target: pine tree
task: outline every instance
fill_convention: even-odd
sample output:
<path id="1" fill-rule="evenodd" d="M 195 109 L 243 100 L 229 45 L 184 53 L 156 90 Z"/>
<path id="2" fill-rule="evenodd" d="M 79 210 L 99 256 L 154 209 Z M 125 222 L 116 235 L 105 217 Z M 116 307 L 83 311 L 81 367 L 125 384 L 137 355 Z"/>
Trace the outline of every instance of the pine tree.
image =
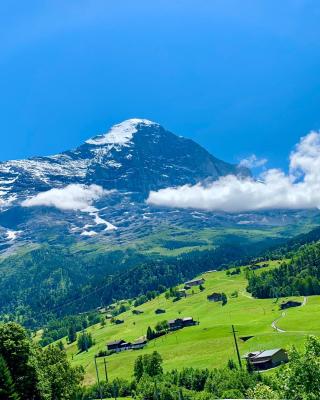
<path id="1" fill-rule="evenodd" d="M 146 336 L 148 341 L 152 340 L 154 337 L 154 332 L 151 328 L 150 325 L 147 330 L 147 332 Z"/>
<path id="2" fill-rule="evenodd" d="M 74 325 L 71 325 L 68 331 L 68 339 L 69 343 L 74 343 L 72 342 L 76 341 L 77 337 L 76 329 L 75 329 Z"/>
<path id="3" fill-rule="evenodd" d="M 57 344 L 58 347 L 60 351 L 64 351 L 65 349 L 63 342 L 60 340 Z"/>

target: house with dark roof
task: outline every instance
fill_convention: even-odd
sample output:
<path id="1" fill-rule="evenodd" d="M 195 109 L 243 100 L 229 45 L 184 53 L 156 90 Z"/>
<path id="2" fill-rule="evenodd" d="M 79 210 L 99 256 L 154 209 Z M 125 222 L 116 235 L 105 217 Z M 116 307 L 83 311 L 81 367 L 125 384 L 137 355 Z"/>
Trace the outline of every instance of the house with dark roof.
<path id="1" fill-rule="evenodd" d="M 127 343 L 123 340 L 114 340 L 116 341 L 112 341 L 108 343 L 107 344 L 107 349 L 110 351 L 121 351 L 121 345 L 125 343 Z"/>
<path id="2" fill-rule="evenodd" d="M 114 341 L 107 343 L 107 349 L 110 351 L 114 351 L 118 352 L 131 349 L 132 344 L 123 340 L 118 340 Z"/>
<path id="3" fill-rule="evenodd" d="M 182 319 L 183 327 L 191 326 L 195 325 L 195 322 L 193 318 L 191 317 L 186 317 Z"/>
<path id="4" fill-rule="evenodd" d="M 144 337 L 142 337 L 138 339 L 131 344 L 131 348 L 134 350 L 140 349 L 144 348 L 147 344 L 147 339 Z"/>
<path id="5" fill-rule="evenodd" d="M 143 314 L 143 311 L 142 310 L 134 309 L 133 311 L 132 309 L 132 314 L 137 315 Z"/>
<path id="6" fill-rule="evenodd" d="M 155 314 L 162 314 L 166 312 L 164 309 L 161 309 L 159 308 L 155 310 Z"/>
<path id="7" fill-rule="evenodd" d="M 195 325 L 195 322 L 193 318 L 191 317 L 184 317 L 186 318 L 181 318 L 173 319 L 168 321 L 169 329 L 170 330 L 172 331 L 184 328 L 185 327 L 191 326 Z"/>
<path id="8" fill-rule="evenodd" d="M 132 343 L 130 342 L 125 342 L 121 344 L 120 347 L 120 351 L 130 350 L 132 347 Z"/>
<path id="9" fill-rule="evenodd" d="M 188 281 L 184 283 L 184 287 L 185 289 L 189 289 L 194 286 L 199 286 L 204 284 L 205 283 L 205 279 L 204 278 L 201 278 L 197 279 L 193 279 L 195 280 Z"/>
<path id="10" fill-rule="evenodd" d="M 274 349 L 261 351 L 257 351 L 251 352 L 242 357 L 247 360 L 252 366 L 255 370 L 266 370 L 277 366 L 284 363 L 288 362 L 288 356 L 286 350 L 280 348 Z"/>

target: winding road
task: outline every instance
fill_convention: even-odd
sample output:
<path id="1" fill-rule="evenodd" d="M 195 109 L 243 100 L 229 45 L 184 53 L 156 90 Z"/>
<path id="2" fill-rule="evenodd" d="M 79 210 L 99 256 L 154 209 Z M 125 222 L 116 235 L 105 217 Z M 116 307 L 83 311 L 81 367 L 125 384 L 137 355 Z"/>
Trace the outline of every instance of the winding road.
<path id="1" fill-rule="evenodd" d="M 281 316 L 276 319 L 272 322 L 271 327 L 275 330 L 280 333 L 285 333 L 286 331 L 281 329 L 277 326 L 277 322 L 286 316 L 286 313 L 284 312 L 282 312 Z M 305 295 L 302 303 L 301 306 L 301 307 L 305 306 L 307 302 L 307 298 Z"/>

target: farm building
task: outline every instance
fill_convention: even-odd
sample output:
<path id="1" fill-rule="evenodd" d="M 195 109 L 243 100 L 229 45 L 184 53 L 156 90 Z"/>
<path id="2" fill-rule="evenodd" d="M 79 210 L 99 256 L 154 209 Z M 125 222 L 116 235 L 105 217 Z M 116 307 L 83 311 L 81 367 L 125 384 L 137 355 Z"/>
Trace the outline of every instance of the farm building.
<path id="1" fill-rule="evenodd" d="M 183 289 L 179 289 L 178 292 L 177 291 L 179 297 L 187 297 L 187 294 L 186 289 L 182 288 Z"/>
<path id="2" fill-rule="evenodd" d="M 121 351 L 121 345 L 125 343 L 127 343 L 123 340 L 118 340 L 114 341 L 107 343 L 107 349 L 110 351 L 114 350 L 117 351 Z"/>
<path id="3" fill-rule="evenodd" d="M 184 318 L 179 318 L 171 320 L 168 321 L 169 329 L 170 330 L 172 331 L 184 328 L 185 327 L 191 326 L 195 325 L 195 322 L 192 317 L 186 317 Z"/>
<path id="4" fill-rule="evenodd" d="M 132 348 L 132 344 L 129 342 L 125 342 L 121 344 L 120 347 L 120 351 L 130 350 Z"/>
<path id="5" fill-rule="evenodd" d="M 251 365 L 257 370 L 264 370 L 272 368 L 284 363 L 288 362 L 288 357 L 287 352 L 283 349 L 270 349 L 272 350 L 257 351 L 246 354 L 243 358 L 250 362 Z"/>
<path id="6" fill-rule="evenodd" d="M 147 344 L 147 341 L 145 337 L 141 337 L 134 342 L 133 343 L 124 341 L 125 340 L 118 340 L 107 343 L 107 349 L 110 351 L 114 351 L 119 352 L 134 349 L 132 350 L 144 348 L 143 347 Z"/>
<path id="7" fill-rule="evenodd" d="M 182 319 L 183 325 L 184 327 L 191 326 L 195 325 L 195 322 L 192 317 L 186 317 Z"/>
<path id="8" fill-rule="evenodd" d="M 123 340 L 118 340 L 114 341 L 107 343 L 107 349 L 110 351 L 114 351 L 118 352 L 131 349 L 132 344 L 130 343 L 128 343 Z"/>
<path id="9" fill-rule="evenodd" d="M 138 339 L 130 345 L 133 350 L 140 349 L 144 348 L 147 344 L 147 339 L 144 337 Z"/>
<path id="10" fill-rule="evenodd" d="M 199 278 L 201 279 L 197 279 L 185 282 L 184 284 L 184 288 L 187 289 L 188 289 L 194 286 L 199 286 L 204 284 L 205 283 L 205 279 L 203 278 Z"/>
<path id="11" fill-rule="evenodd" d="M 222 300 L 222 294 L 220 293 L 212 293 L 212 294 L 207 296 L 208 301 L 215 302 L 223 301 Z"/>
<path id="12" fill-rule="evenodd" d="M 143 311 L 142 310 L 134 309 L 133 311 L 132 309 L 132 314 L 137 315 L 143 314 Z"/>
<path id="13" fill-rule="evenodd" d="M 169 329 L 169 330 L 174 331 L 172 330 L 177 330 L 183 328 L 183 323 L 181 318 L 177 318 L 177 319 L 170 320 L 168 321 Z"/>
<path id="14" fill-rule="evenodd" d="M 283 310 L 288 308 L 301 306 L 302 304 L 301 302 L 295 301 L 290 300 L 290 301 L 285 302 L 280 305 L 280 309 Z"/>

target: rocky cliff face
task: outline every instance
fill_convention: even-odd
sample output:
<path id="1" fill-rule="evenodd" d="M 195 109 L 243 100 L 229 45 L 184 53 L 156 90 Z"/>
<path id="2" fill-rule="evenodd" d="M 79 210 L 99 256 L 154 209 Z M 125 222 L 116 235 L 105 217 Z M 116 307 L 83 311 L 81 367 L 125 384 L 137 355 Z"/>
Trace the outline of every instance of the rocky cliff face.
<path id="1" fill-rule="evenodd" d="M 12 250 L 18 245 L 51 241 L 57 243 L 71 237 L 77 240 L 101 241 L 108 244 L 119 244 L 128 243 L 146 236 L 150 233 L 159 231 L 161 226 L 167 228 L 199 229 L 217 227 L 247 225 L 283 225 L 293 223 L 298 219 L 293 213 L 250 213 L 238 215 L 188 210 L 168 209 L 150 206 L 145 201 L 150 191 L 168 187 L 214 181 L 224 175 L 233 174 L 247 176 L 250 171 L 217 159 L 192 140 L 176 136 L 158 124 L 147 120 L 131 119 L 114 126 L 105 134 L 93 137 L 76 149 L 52 156 L 31 158 L 26 160 L 0 162 L 0 251 Z M 90 207 L 73 206 L 75 202 L 85 202 L 89 199 Z M 73 184 L 67 191 L 56 193 L 56 189 L 63 189 Z"/>
<path id="2" fill-rule="evenodd" d="M 73 183 L 80 184 L 97 184 L 106 189 L 114 189 L 139 193 L 145 196 L 152 190 L 206 180 L 214 180 L 224 175 L 231 174 L 248 174 L 248 171 L 217 159 L 211 155 L 203 148 L 191 140 L 174 135 L 156 123 L 146 120 L 132 119 L 114 126 L 105 134 L 93 138 L 74 150 L 47 157 L 36 157 L 31 159 L 5 162 L 0 163 L 0 181 L 1 185 L 0 200 L 4 206 L 5 202 L 14 203 L 14 200 L 24 198 L 32 194 Z"/>

